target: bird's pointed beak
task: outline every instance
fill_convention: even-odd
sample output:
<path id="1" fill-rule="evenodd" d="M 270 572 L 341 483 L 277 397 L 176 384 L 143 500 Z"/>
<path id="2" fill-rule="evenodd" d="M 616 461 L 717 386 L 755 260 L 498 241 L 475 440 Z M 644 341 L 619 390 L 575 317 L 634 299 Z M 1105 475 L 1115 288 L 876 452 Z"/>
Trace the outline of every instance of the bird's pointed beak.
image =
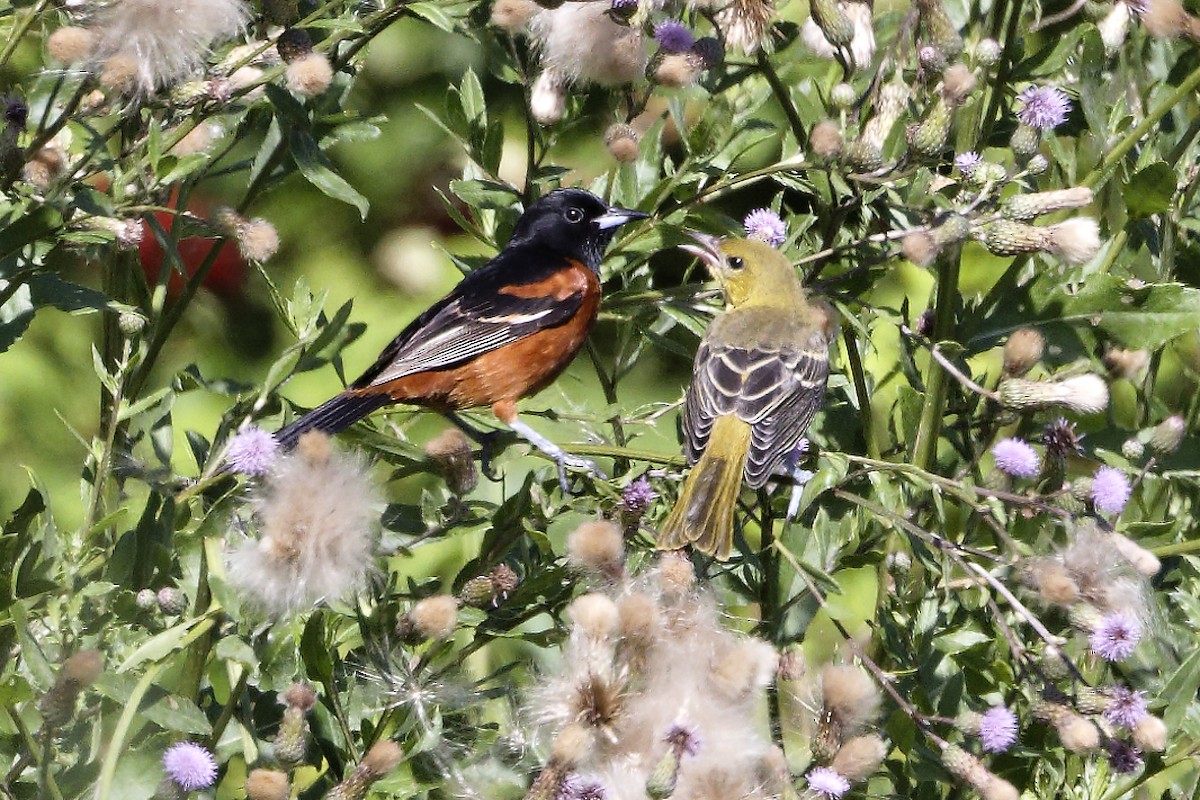
<path id="1" fill-rule="evenodd" d="M 697 245 L 685 244 L 678 247 L 695 256 L 702 261 L 714 276 L 719 275 L 719 269 L 724 261 L 724 257 L 720 250 L 721 238 L 712 235 L 690 230 L 689 235 L 696 241 Z"/>
<path id="2" fill-rule="evenodd" d="M 605 213 L 593 220 L 598 229 L 607 230 L 612 229 L 629 222 L 636 220 L 648 218 L 650 215 L 639 211 L 615 207 L 610 207 Z"/>

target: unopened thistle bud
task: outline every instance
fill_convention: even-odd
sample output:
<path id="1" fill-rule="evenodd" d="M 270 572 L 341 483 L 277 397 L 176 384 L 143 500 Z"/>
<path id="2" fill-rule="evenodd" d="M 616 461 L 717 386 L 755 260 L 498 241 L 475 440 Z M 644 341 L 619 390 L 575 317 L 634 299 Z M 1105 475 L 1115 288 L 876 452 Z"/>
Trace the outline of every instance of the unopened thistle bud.
<path id="1" fill-rule="evenodd" d="M 185 594 L 179 589 L 172 587 L 164 587 L 158 591 L 156 598 L 160 609 L 164 615 L 181 615 L 186 609 L 186 605 L 187 599 Z"/>
<path id="2" fill-rule="evenodd" d="M 39 702 L 39 709 L 47 728 L 58 728 L 68 723 L 74 717 L 76 702 L 83 688 L 92 684 L 99 678 L 103 668 L 103 657 L 97 650 L 84 650 L 71 655 L 64 663 L 62 671 L 56 681 Z"/>
<path id="3" fill-rule="evenodd" d="M 247 800 L 287 800 L 290 796 L 290 788 L 287 774 L 276 770 L 262 769 L 254 769 L 248 775 L 245 784 Z"/>
<path id="4" fill-rule="evenodd" d="M 931 46 L 924 46 L 919 49 L 918 54 L 918 61 L 927 81 L 932 82 L 946 67 L 948 63 L 945 54 L 935 47 Z"/>
<path id="5" fill-rule="evenodd" d="M 1032 156 L 1025 165 L 1025 169 L 1029 175 L 1036 176 L 1045 173 L 1049 168 L 1049 160 L 1043 155 L 1039 153 Z"/>
<path id="6" fill-rule="evenodd" d="M 955 213 L 951 213 L 940 219 L 937 224 L 928 232 L 939 248 L 966 240 L 970 234 L 970 222 L 964 217 Z"/>
<path id="7" fill-rule="evenodd" d="M 1024 223 L 1005 220 L 1001 220 L 984 225 L 981 230 L 983 246 L 995 255 L 1008 256 L 1039 252 L 1046 248 L 1046 238 L 1044 230 Z"/>
<path id="8" fill-rule="evenodd" d="M 1131 438 L 1122 443 L 1121 452 L 1124 457 L 1131 461 L 1136 461 L 1142 459 L 1145 454 L 1145 444 L 1136 438 Z"/>
<path id="9" fill-rule="evenodd" d="M 361 800 L 365 797 L 370 786 L 391 772 L 403 759 L 403 751 L 395 741 L 383 740 L 376 743 L 370 750 L 359 765 L 340 783 L 325 796 L 326 800 Z"/>
<path id="10" fill-rule="evenodd" d="M 936 102 L 925 119 L 917 125 L 909 129 L 909 142 L 912 149 L 919 154 L 929 157 L 934 157 L 940 154 L 945 147 L 953 117 L 953 106 L 943 97 Z"/>
<path id="11" fill-rule="evenodd" d="M 1089 603 L 1078 603 L 1071 607 L 1068 617 L 1070 624 L 1075 628 L 1089 635 L 1103 624 L 1104 616 L 1097 608 Z"/>
<path id="12" fill-rule="evenodd" d="M 118 319 L 118 326 L 122 333 L 127 337 L 133 337 L 140 333 L 144 328 L 147 320 L 140 314 L 133 312 L 122 312 Z"/>
<path id="13" fill-rule="evenodd" d="M 1020 123 L 1014 131 L 1010 140 L 1010 147 L 1019 160 L 1024 161 L 1034 156 L 1037 152 L 1040 145 L 1041 135 L 1039 130 L 1024 123 Z"/>
<path id="14" fill-rule="evenodd" d="M 845 110 L 849 109 L 855 105 L 858 99 L 858 94 L 852 85 L 842 82 L 835 85 L 830 95 L 830 100 L 833 106 L 840 110 Z"/>
<path id="15" fill-rule="evenodd" d="M 470 443 L 464 434 L 458 428 L 448 428 L 425 445 L 425 453 L 431 459 L 452 493 L 459 498 L 468 494 L 477 486 L 478 478 Z"/>
<path id="16" fill-rule="evenodd" d="M 153 589 L 146 588 L 138 591 L 135 597 L 135 603 L 138 609 L 145 611 L 151 611 L 158 608 L 157 594 Z"/>
<path id="17" fill-rule="evenodd" d="M 998 41 L 990 38 L 986 38 L 981 40 L 976 44 L 974 52 L 975 59 L 977 63 L 984 67 L 990 67 L 996 65 L 999 61 L 1002 55 L 1002 48 Z"/>
<path id="18" fill-rule="evenodd" d="M 1175 452 L 1182 442 L 1186 431 L 1186 424 L 1182 416 L 1174 415 L 1165 419 L 1153 428 L 1146 443 L 1152 450 L 1160 454 L 1169 454 Z"/>
<path id="19" fill-rule="evenodd" d="M 842 137 L 841 132 L 837 124 L 830 120 L 822 120 L 813 127 L 810 133 L 810 147 L 814 155 L 823 160 L 831 160 L 837 158 L 842 150 Z"/>
<path id="20" fill-rule="evenodd" d="M 812 0 L 811 7 L 812 18 L 826 38 L 835 47 L 845 47 L 850 44 L 854 36 L 854 25 L 843 10 L 838 0 Z"/>
<path id="21" fill-rule="evenodd" d="M 891 81 L 883 86 L 876 101 L 876 115 L 865 124 L 859 141 L 871 146 L 880 153 L 891 131 L 903 112 L 909 98 L 910 90 L 907 85 L 898 81 Z"/>
<path id="22" fill-rule="evenodd" d="M 978 758 L 957 745 L 947 745 L 943 750 L 941 756 L 942 764 L 950 774 L 967 784 L 977 788 L 986 783 L 990 773 Z"/>
<path id="23" fill-rule="evenodd" d="M 663 800 L 672 796 L 676 787 L 682 754 L 674 748 L 669 748 L 659 761 L 646 781 L 645 788 L 646 794 L 653 800 Z"/>
<path id="24" fill-rule="evenodd" d="M 1066 209 L 1080 208 L 1089 205 L 1093 199 L 1093 191 L 1087 187 L 1075 187 L 1067 189 L 1016 195 L 1007 198 L 1001 205 L 1001 213 L 1006 219 L 1022 221 L 1028 221 L 1042 215 Z"/>
<path id="25" fill-rule="evenodd" d="M 947 14 L 940 0 L 918 0 L 915 4 L 919 11 L 922 34 L 922 41 L 938 50 L 949 60 L 959 55 L 964 49 L 962 37 Z"/>
<path id="26" fill-rule="evenodd" d="M 1003 349 L 1003 367 L 1005 375 L 1015 377 L 1022 376 L 1041 360 L 1044 350 L 1044 337 L 1036 329 L 1025 327 L 1014 331 L 1010 336 Z"/>
<path id="27" fill-rule="evenodd" d="M 517 587 L 519 583 L 519 577 L 507 564 L 498 564 L 489 574 L 475 577 L 465 583 L 459 595 L 459 599 L 462 604 L 477 607 L 495 606 Z"/>
<path id="28" fill-rule="evenodd" d="M 310 730 L 307 716 L 308 709 L 298 705 L 289 704 L 284 711 L 282 720 L 274 741 L 275 758 L 282 764 L 290 767 L 301 763 L 307 754 L 310 738 Z"/>
<path id="29" fill-rule="evenodd" d="M 637 160 L 639 153 L 639 138 L 636 130 L 626 124 L 619 123 L 610 126 L 604 133 L 604 142 L 609 152 L 615 160 L 621 163 L 631 163 Z"/>

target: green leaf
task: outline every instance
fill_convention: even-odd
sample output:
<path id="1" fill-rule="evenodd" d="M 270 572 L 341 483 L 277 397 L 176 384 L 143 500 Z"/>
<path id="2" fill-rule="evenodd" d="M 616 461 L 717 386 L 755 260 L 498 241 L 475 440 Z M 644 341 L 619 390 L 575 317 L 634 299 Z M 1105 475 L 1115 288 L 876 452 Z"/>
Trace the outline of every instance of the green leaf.
<path id="1" fill-rule="evenodd" d="M 1081 292 L 1066 299 L 1063 318 L 1084 320 L 1116 337 L 1124 346 L 1155 349 L 1185 333 L 1196 330 L 1200 319 L 1200 290 L 1176 284 L 1157 284 L 1132 286 L 1125 280 L 1112 276 L 1095 276 Z"/>
<path id="2" fill-rule="evenodd" d="M 1130 178 L 1123 188 L 1123 195 L 1131 219 L 1142 219 L 1167 211 L 1171 208 L 1177 185 L 1176 172 L 1165 162 L 1156 162 L 1140 170 Z"/>
<path id="3" fill-rule="evenodd" d="M 201 710 L 188 698 L 173 695 L 164 697 L 157 702 L 141 710 L 141 714 L 154 723 L 167 730 L 196 735 L 208 735 L 211 731 L 211 725 Z"/>
<path id="4" fill-rule="evenodd" d="M 361 219 L 365 219 L 369 209 L 369 204 L 366 198 L 335 172 L 331 164 L 320 150 L 316 142 L 308 131 L 299 129 L 292 129 L 287 136 L 292 157 L 302 175 L 314 186 L 327 196 L 339 200 L 355 207 L 359 211 Z"/>
<path id="5" fill-rule="evenodd" d="M 55 274 L 42 272 L 29 277 L 29 285 L 32 302 L 37 306 L 52 306 L 66 312 L 72 312 L 88 310 L 103 310 L 109 308 L 109 299 L 102 293 L 92 289 L 64 281 Z"/>
<path id="6" fill-rule="evenodd" d="M 1161 692 L 1158 699 L 1163 705 L 1162 719 L 1169 730 L 1177 730 L 1193 703 L 1200 688 L 1200 650 L 1194 650 L 1173 675 Z"/>

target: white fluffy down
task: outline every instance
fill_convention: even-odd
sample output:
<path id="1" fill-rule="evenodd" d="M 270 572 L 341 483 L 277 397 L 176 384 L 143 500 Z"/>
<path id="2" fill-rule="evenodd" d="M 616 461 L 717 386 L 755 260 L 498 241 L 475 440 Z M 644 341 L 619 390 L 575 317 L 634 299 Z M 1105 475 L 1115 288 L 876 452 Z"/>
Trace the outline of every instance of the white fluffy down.
<path id="1" fill-rule="evenodd" d="M 255 508 L 258 538 L 243 540 L 229 555 L 229 576 L 234 586 L 274 614 L 310 607 L 319 601 L 343 597 L 355 590 L 368 570 L 372 553 L 374 528 L 378 519 L 378 495 L 363 458 L 334 451 L 323 461 L 311 461 L 296 451 L 280 458 L 251 501 Z"/>
<path id="2" fill-rule="evenodd" d="M 543 68 L 562 76 L 567 82 L 581 84 L 594 83 L 604 86 L 617 86 L 629 83 L 643 75 L 647 62 L 646 46 L 639 27 L 616 24 L 608 15 L 609 4 L 601 2 L 567 2 L 555 9 L 542 11 L 535 15 L 530 24 L 531 31 L 541 50 Z"/>
<path id="3" fill-rule="evenodd" d="M 137 63 L 136 85 L 139 92 L 146 94 L 172 84 L 196 71 L 203 63 L 214 43 L 235 36 L 246 24 L 250 14 L 242 0 L 116 0 L 98 13 L 94 27 L 98 40 L 96 55 L 101 62 L 117 54 L 127 55 Z"/>

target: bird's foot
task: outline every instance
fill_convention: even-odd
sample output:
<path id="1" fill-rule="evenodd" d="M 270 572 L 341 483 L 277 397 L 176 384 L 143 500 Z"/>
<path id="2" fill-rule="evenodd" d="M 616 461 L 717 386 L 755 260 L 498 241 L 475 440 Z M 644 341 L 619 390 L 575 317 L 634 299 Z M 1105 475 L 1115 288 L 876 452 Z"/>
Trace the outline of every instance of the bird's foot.
<path id="1" fill-rule="evenodd" d="M 808 450 L 809 442 L 806 438 L 802 438 L 796 448 L 785 461 L 785 466 L 789 469 L 793 482 L 789 499 L 789 503 L 785 519 L 789 523 L 793 520 L 798 511 L 803 492 L 804 485 L 814 477 L 814 473 L 799 466 L 798 462 Z"/>
<path id="2" fill-rule="evenodd" d="M 444 415 L 457 427 L 480 446 L 480 471 L 490 481 L 499 481 L 501 477 L 493 465 L 493 456 L 503 448 L 503 441 L 506 436 L 506 432 L 499 430 L 483 431 L 471 425 L 452 411 Z"/>
<path id="3" fill-rule="evenodd" d="M 586 472 L 602 480 L 607 479 L 606 475 L 592 460 L 568 453 L 545 437 L 519 420 L 515 420 L 508 424 L 517 435 L 524 439 L 555 461 L 557 467 L 560 486 L 565 494 L 570 492 L 570 485 L 567 475 L 567 467 Z"/>

